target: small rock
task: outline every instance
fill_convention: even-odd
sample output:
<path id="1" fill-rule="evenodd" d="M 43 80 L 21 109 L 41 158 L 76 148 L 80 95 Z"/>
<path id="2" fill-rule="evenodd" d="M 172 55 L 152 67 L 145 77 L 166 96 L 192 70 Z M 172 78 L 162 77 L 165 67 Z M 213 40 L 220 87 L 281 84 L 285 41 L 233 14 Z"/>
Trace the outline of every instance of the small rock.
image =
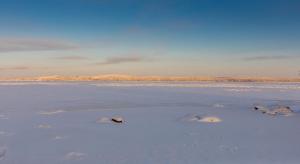
<path id="1" fill-rule="evenodd" d="M 269 112 L 269 109 L 262 106 L 255 106 L 254 109 L 255 110 L 262 112 L 264 114 Z"/>
<path id="2" fill-rule="evenodd" d="M 114 117 L 110 119 L 112 120 L 110 121 L 117 123 L 123 123 L 124 122 L 122 117 Z"/>

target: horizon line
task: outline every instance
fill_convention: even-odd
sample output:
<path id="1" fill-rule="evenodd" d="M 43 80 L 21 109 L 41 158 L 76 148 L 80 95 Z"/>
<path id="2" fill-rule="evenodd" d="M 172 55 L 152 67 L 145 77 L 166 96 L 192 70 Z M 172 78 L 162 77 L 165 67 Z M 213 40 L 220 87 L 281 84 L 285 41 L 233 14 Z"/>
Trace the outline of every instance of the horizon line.
<path id="1" fill-rule="evenodd" d="M 147 82 L 154 81 L 160 82 L 167 81 L 172 81 L 177 82 L 175 81 L 206 82 L 300 82 L 300 77 L 269 77 L 241 76 L 154 76 L 156 75 L 148 76 L 127 75 L 125 74 L 105 74 L 101 75 L 75 75 L 71 76 L 55 75 L 45 76 L 23 77 L 0 77 L 0 82 L 6 82 L 10 81 L 15 82 L 31 82 L 29 81 L 38 82 L 52 82 L 59 81 L 74 82 L 79 81 L 77 82 L 84 81 L 143 81 Z"/>

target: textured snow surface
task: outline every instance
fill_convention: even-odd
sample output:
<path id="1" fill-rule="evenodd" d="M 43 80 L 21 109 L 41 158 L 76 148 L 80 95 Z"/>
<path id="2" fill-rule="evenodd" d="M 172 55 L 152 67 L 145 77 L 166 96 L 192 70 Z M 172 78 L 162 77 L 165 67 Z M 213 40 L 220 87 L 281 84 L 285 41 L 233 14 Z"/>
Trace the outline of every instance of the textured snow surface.
<path id="1" fill-rule="evenodd" d="M 0 83 L 0 164 L 97 164 L 196 164 L 200 163 L 209 164 L 225 163 L 232 164 L 253 164 L 300 164 L 300 84 L 294 83 L 185 83 L 157 83 L 133 82 L 71 83 Z M 279 105 L 288 106 L 295 112 L 292 116 L 271 116 L 253 110 L 254 106 L 263 106 L 270 107 Z M 112 123 L 110 119 L 117 116 L 122 117 L 124 123 L 118 124 Z"/>

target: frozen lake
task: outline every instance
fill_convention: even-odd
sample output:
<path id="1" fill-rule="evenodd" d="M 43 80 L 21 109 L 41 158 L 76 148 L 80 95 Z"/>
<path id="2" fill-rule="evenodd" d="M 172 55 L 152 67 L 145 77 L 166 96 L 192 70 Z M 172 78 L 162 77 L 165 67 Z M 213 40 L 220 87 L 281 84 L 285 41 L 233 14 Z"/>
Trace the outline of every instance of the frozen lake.
<path id="1" fill-rule="evenodd" d="M 224 163 L 233 164 L 237 163 L 276 164 L 300 164 L 300 93 L 300 84 L 292 83 L 176 83 L 125 82 L 49 83 L 30 82 L 26 83 L 1 82 L 0 87 L 0 164 L 93 164 L 97 163 L 110 164 L 191 164 L 202 163 L 207 164 Z M 253 110 L 255 105 L 268 107 L 279 106 L 289 106 L 294 112 L 292 116 L 269 115 Z M 212 123 L 192 120 L 194 116 L 211 116 L 219 118 L 222 122 Z M 110 117 L 120 116 L 126 121 L 121 124 L 110 123 Z"/>

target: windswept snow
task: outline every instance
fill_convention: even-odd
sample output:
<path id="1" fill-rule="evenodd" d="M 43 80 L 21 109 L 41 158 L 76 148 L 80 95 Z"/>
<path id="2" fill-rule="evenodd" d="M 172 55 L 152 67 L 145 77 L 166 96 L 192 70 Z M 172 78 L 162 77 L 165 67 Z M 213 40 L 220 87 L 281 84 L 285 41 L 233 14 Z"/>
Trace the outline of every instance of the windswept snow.
<path id="1" fill-rule="evenodd" d="M 300 84 L 294 83 L 225 83 L 167 82 L 107 82 L 53 83 L 27 83 L 21 85 L 6 83 L 0 85 L 0 164 L 65 164 L 82 163 L 87 164 L 102 163 L 131 164 L 135 163 L 150 164 L 192 164 L 199 163 L 250 164 L 255 163 L 262 164 L 275 163 L 298 164 L 300 160 L 300 101 Z M 280 114 L 269 116 L 253 108 L 257 106 L 261 106 L 271 111 L 286 113 L 286 109 L 276 107 L 288 107 L 293 111 L 293 115 L 286 117 Z M 126 123 L 118 125 L 110 120 L 119 115 Z"/>

